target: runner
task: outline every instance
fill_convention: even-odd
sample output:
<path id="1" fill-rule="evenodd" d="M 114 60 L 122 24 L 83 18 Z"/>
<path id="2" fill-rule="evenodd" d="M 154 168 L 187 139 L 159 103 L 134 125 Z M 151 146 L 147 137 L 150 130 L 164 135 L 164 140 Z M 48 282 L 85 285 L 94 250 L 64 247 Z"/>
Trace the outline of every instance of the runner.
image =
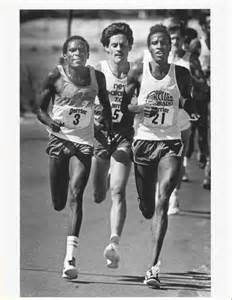
<path id="1" fill-rule="evenodd" d="M 207 124 L 209 128 L 210 126 L 210 14 L 208 13 L 202 15 L 199 21 L 203 34 L 200 40 L 201 44 L 201 53 L 199 58 L 201 63 L 202 69 L 207 80 L 207 85 L 208 83 L 209 90 L 208 94 L 206 98 L 206 102 L 208 103 L 207 116 Z M 206 162 L 205 169 L 205 176 L 203 182 L 203 188 L 208 189 L 212 188 L 211 187 L 211 175 L 210 154 L 210 146 L 208 146 L 208 151 L 209 151 Z M 210 130 L 208 130 L 208 144 L 210 144 Z"/>
<path id="2" fill-rule="evenodd" d="M 101 42 L 107 54 L 107 59 L 100 62 L 97 68 L 103 72 L 106 78 L 106 84 L 112 111 L 112 142 L 108 144 L 106 133 L 101 129 L 96 128 L 96 139 L 93 163 L 93 194 L 95 203 L 100 203 L 105 199 L 108 186 L 110 186 L 112 204 L 110 214 L 111 233 L 109 244 L 104 250 L 104 254 L 109 268 L 118 268 L 120 258 L 118 247 L 126 216 L 126 187 L 131 167 L 131 145 L 134 133 L 133 126 L 133 114 L 128 112 L 124 113 L 122 108 L 127 104 L 122 102 L 124 87 L 127 83 L 127 74 L 130 69 L 130 64 L 128 61 L 128 55 L 133 43 L 133 34 L 131 28 L 125 23 L 113 23 L 103 30 L 101 38 Z M 99 105 L 97 105 L 96 121 L 99 125 L 99 118 L 100 114 Z"/>
<path id="3" fill-rule="evenodd" d="M 191 88 L 191 81 L 189 72 L 185 68 L 168 63 L 168 56 L 171 49 L 171 41 L 170 36 L 165 26 L 161 25 L 154 25 L 150 30 L 147 40 L 147 45 L 153 59 L 152 62 L 138 65 L 128 74 L 128 83 L 125 97 L 129 100 L 139 82 L 141 81 L 141 86 L 137 105 L 132 104 L 128 105 L 128 110 L 135 113 L 135 133 L 133 147 L 134 170 L 140 210 L 146 219 L 152 219 L 153 245 L 153 252 L 151 264 L 151 268 L 146 272 L 144 283 L 155 288 L 160 288 L 160 282 L 158 277 L 159 269 L 159 258 L 168 223 L 167 211 L 168 211 L 169 198 L 176 185 L 181 164 L 181 156 L 183 148 L 180 130 L 177 125 L 177 116 L 180 104 L 190 115 L 192 111 L 192 104 L 190 92 Z M 158 183 L 158 193 L 157 202 L 155 201 L 156 183 Z"/>
<path id="4" fill-rule="evenodd" d="M 89 66 L 85 66 L 89 55 L 89 45 L 83 37 L 79 36 L 72 36 L 66 40 L 63 46 L 63 51 L 64 65 L 60 64 L 51 72 L 46 80 L 40 96 L 40 107 L 38 111 L 38 118 L 42 123 L 46 125 L 49 133 L 49 143 L 46 151 L 49 156 L 50 182 L 51 193 L 53 205 L 55 210 L 60 211 L 65 208 L 69 191 L 70 205 L 72 214 L 67 239 L 66 253 L 62 277 L 72 279 L 78 277 L 77 260 L 79 241 L 79 236 L 82 220 L 82 210 L 83 194 L 89 177 L 93 147 L 94 123 L 94 100 L 97 94 L 103 108 L 104 124 L 109 132 L 111 121 L 111 112 L 106 89 L 105 77 L 102 73 Z M 52 108 L 49 112 L 49 105 L 52 101 Z"/>

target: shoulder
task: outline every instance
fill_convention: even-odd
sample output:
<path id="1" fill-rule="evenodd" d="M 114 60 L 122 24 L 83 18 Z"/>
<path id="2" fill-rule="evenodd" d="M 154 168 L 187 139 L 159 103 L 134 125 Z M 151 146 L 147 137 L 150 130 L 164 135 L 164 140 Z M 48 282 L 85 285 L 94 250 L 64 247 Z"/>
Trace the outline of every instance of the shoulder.
<path id="1" fill-rule="evenodd" d="M 101 84 L 105 84 L 106 79 L 105 81 L 105 75 L 99 70 L 95 69 L 96 80 L 97 80 L 99 86 L 101 86 Z"/>
<path id="2" fill-rule="evenodd" d="M 183 83 L 188 82 L 191 80 L 191 76 L 189 70 L 186 68 L 181 66 L 175 65 L 175 70 L 177 83 L 182 85 Z"/>
<path id="3" fill-rule="evenodd" d="M 57 82 L 55 81 L 61 77 L 61 76 L 60 72 L 57 66 L 53 69 L 53 70 L 49 72 L 44 82 L 44 88 L 48 88 L 54 86 L 54 83 Z"/>
<path id="4" fill-rule="evenodd" d="M 143 62 L 136 62 L 132 64 L 131 63 L 130 71 L 129 69 L 128 76 L 128 82 L 134 81 L 138 81 L 143 71 Z"/>
<path id="5" fill-rule="evenodd" d="M 100 61 L 96 64 L 95 69 L 101 71 L 102 69 L 102 61 Z"/>
<path id="6" fill-rule="evenodd" d="M 176 75 L 179 77 L 183 77 L 182 78 L 186 76 L 189 76 L 190 74 L 188 69 L 182 66 L 176 65 L 175 66 Z"/>

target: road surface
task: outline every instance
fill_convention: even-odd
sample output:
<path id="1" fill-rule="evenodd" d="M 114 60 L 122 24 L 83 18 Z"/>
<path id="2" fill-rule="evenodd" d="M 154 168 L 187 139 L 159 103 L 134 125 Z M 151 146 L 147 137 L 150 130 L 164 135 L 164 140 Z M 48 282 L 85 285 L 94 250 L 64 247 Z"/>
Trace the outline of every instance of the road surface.
<path id="1" fill-rule="evenodd" d="M 109 236 L 109 223 L 110 197 L 100 204 L 93 203 L 91 195 L 91 177 L 84 196 L 84 215 L 80 238 L 80 272 L 77 280 L 67 281 L 61 278 L 62 265 L 65 253 L 65 242 L 69 212 L 68 206 L 63 212 L 57 212 L 53 210 L 51 203 L 48 179 L 48 158 L 45 152 L 47 140 L 47 134 L 44 128 L 32 117 L 22 121 L 20 125 L 20 263 L 20 297 L 171 297 L 210 297 L 211 284 L 210 265 L 210 192 L 205 190 L 201 186 L 203 171 L 199 169 L 194 159 L 190 160 L 189 174 L 191 182 L 182 184 L 180 195 L 181 199 L 181 211 L 179 215 L 169 217 L 169 224 L 161 255 L 161 272 L 160 277 L 162 285 L 160 290 L 155 290 L 143 285 L 143 279 L 151 258 L 151 236 L 150 221 L 143 218 L 138 208 L 133 173 L 132 171 L 127 188 L 127 203 L 128 213 L 120 245 L 121 261 L 118 270 L 107 269 L 103 255 L 103 251 L 108 242 Z"/>

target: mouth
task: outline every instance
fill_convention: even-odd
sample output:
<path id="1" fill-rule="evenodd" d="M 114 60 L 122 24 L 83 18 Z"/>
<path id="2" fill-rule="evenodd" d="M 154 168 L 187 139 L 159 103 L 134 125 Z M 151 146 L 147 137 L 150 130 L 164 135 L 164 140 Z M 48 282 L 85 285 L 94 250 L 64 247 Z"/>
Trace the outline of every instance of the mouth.
<path id="1" fill-rule="evenodd" d="M 114 55 L 116 56 L 114 57 L 117 57 L 122 58 L 123 56 L 123 54 L 119 53 Z"/>
<path id="2" fill-rule="evenodd" d="M 154 54 L 157 56 L 164 56 L 164 54 L 166 53 L 162 52 L 159 51 Z"/>

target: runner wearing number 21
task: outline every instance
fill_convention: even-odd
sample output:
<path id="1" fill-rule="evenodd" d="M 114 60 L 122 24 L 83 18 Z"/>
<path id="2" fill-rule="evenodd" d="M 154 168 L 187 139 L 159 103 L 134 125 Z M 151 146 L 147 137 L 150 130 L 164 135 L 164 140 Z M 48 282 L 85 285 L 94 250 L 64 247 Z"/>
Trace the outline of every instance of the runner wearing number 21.
<path id="1" fill-rule="evenodd" d="M 95 134 L 96 140 L 94 153 L 92 173 L 93 175 L 93 195 L 95 203 L 100 203 L 105 199 L 107 190 L 110 185 L 112 204 L 110 214 L 110 219 L 111 231 L 109 244 L 105 249 L 104 254 L 108 267 L 113 268 L 117 268 L 119 263 L 119 254 L 118 247 L 126 216 L 126 187 L 131 167 L 131 145 L 134 133 L 133 126 L 133 114 L 128 111 L 123 112 L 123 107 L 128 104 L 122 101 L 124 88 L 127 83 L 127 75 L 132 65 L 128 61 L 128 55 L 133 43 L 133 34 L 131 28 L 125 23 L 113 23 L 103 30 L 101 38 L 101 42 L 107 54 L 107 60 L 100 61 L 97 68 L 104 73 L 106 80 L 106 84 L 112 111 L 112 139 L 109 144 L 105 131 L 101 128 L 100 123 L 101 111 L 96 103 L 95 119 L 96 127 Z"/>
<path id="2" fill-rule="evenodd" d="M 85 66 L 89 55 L 89 45 L 85 39 L 80 36 L 72 36 L 66 40 L 63 46 L 63 55 L 64 63 L 56 66 L 45 81 L 40 97 L 40 106 L 38 110 L 38 119 L 47 126 L 49 134 L 49 140 L 46 152 L 49 154 L 50 186 L 53 205 L 55 210 L 59 211 L 64 210 L 68 197 L 70 201 L 71 213 L 64 265 L 62 276 L 63 278 L 72 279 L 78 277 L 77 260 L 78 252 L 79 236 L 82 220 L 82 209 L 83 195 L 89 176 L 91 165 L 93 149 L 94 127 L 94 100 L 97 94 L 103 109 L 104 125 L 108 133 L 111 126 L 111 113 L 104 75 L 100 72 L 89 66 Z"/>
<path id="3" fill-rule="evenodd" d="M 154 25 L 150 30 L 147 40 L 147 45 L 152 58 L 152 61 L 147 60 L 143 63 L 137 64 L 135 68 L 130 71 L 128 75 L 128 85 L 125 90 L 125 97 L 129 100 L 139 82 L 141 86 L 136 105 L 132 104 L 128 105 L 129 111 L 135 113 L 135 132 L 133 146 L 132 145 L 133 154 L 135 177 L 139 203 L 139 207 L 143 215 L 147 219 L 152 219 L 152 233 L 153 251 L 151 265 L 149 269 L 146 273 L 144 283 L 155 288 L 160 288 L 160 282 L 158 277 L 159 269 L 159 258 L 168 223 L 168 218 L 167 214 L 169 203 L 169 198 L 177 183 L 181 162 L 181 157 L 183 146 L 181 139 L 181 133 L 177 123 L 178 111 L 181 106 L 191 115 L 193 106 L 190 93 L 191 89 L 191 81 L 189 71 L 183 67 L 168 63 L 168 58 L 171 47 L 171 41 L 170 36 L 165 26 L 161 25 Z M 157 183 L 158 183 L 158 193 L 157 197 L 155 196 Z"/>

